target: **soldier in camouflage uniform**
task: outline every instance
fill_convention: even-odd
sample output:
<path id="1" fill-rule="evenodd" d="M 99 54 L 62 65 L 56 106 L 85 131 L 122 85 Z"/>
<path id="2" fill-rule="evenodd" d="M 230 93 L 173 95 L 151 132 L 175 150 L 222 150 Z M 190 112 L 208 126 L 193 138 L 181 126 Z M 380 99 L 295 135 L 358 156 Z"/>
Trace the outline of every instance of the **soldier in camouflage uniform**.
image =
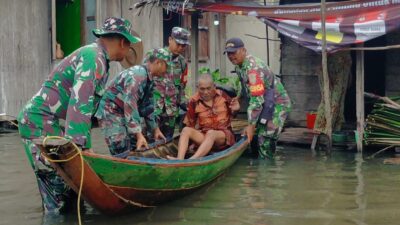
<path id="1" fill-rule="evenodd" d="M 163 77 L 158 77 L 154 79 L 155 85 L 154 97 L 155 105 L 155 115 L 162 133 L 168 138 L 172 138 L 179 115 L 180 108 L 186 110 L 187 99 L 186 99 L 184 91 L 187 81 L 187 72 L 188 70 L 186 61 L 182 55 L 189 44 L 189 40 L 190 34 L 188 30 L 178 27 L 174 27 L 169 38 L 169 46 L 164 48 L 169 54 L 168 66 L 167 71 Z"/>
<path id="2" fill-rule="evenodd" d="M 244 133 L 248 138 L 249 143 L 251 142 L 255 132 L 258 137 L 258 142 L 259 146 L 258 150 L 260 158 L 273 158 L 277 139 L 282 130 L 284 123 L 291 108 L 291 103 L 288 95 L 284 87 L 279 78 L 275 76 L 266 64 L 261 60 L 247 53 L 242 40 L 238 38 L 232 38 L 227 41 L 225 47 L 225 52 L 230 60 L 235 66 L 235 70 L 241 82 L 241 87 L 250 99 L 247 111 L 249 124 L 245 129 Z M 239 90 L 239 96 L 243 91 Z M 270 112 L 268 117 L 268 108 Z"/>
<path id="3" fill-rule="evenodd" d="M 141 124 L 141 120 L 144 119 L 146 126 L 150 130 L 154 131 L 154 137 L 157 139 L 165 139 L 156 122 L 154 115 L 153 95 L 154 87 L 154 78 L 161 76 L 166 72 L 167 66 L 166 62 L 169 58 L 169 52 L 161 48 L 152 50 L 145 55 L 147 59 L 146 65 L 138 65 L 123 71 L 117 76 L 116 76 L 107 89 L 100 103 L 96 116 L 99 120 L 99 123 L 102 128 L 105 139 L 111 154 L 114 155 L 121 153 L 127 150 L 134 150 L 135 148 L 148 147 L 147 141 L 143 134 L 143 130 Z"/>
<path id="4" fill-rule="evenodd" d="M 91 146 L 90 130 L 91 126 L 91 118 L 97 108 L 98 103 L 104 92 L 106 83 L 109 76 L 109 61 L 120 61 L 129 53 L 130 43 L 136 43 L 141 39 L 130 35 L 131 23 L 125 19 L 111 17 L 105 20 L 102 28 L 93 30 L 94 35 L 98 37 L 97 42 L 85 46 L 78 49 L 62 60 L 51 72 L 39 91 L 20 112 L 18 117 L 19 131 L 23 141 L 28 158 L 35 173 L 42 198 L 45 212 L 57 214 L 66 210 L 72 196 L 72 191 L 57 174 L 40 152 L 38 148 L 31 140 L 46 136 L 62 136 L 72 141 L 84 150 L 90 150 Z M 60 120 L 65 120 L 65 126 L 62 125 Z"/>

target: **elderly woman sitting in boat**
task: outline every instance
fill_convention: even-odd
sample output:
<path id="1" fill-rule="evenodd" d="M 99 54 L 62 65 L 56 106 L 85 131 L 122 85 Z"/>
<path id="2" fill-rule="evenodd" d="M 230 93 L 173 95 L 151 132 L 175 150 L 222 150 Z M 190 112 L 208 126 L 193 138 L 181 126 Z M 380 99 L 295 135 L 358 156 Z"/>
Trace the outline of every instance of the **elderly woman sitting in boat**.
<path id="1" fill-rule="evenodd" d="M 190 141 L 199 146 L 197 150 L 189 159 L 195 159 L 207 155 L 212 149 L 219 150 L 225 149 L 235 143 L 235 138 L 231 126 L 232 113 L 241 109 L 237 98 L 232 98 L 222 90 L 217 90 L 212 78 L 209 74 L 204 74 L 199 77 L 197 84 L 197 93 L 193 96 L 191 98 L 188 105 L 188 110 L 184 120 L 185 127 L 183 129 L 180 136 L 178 147 L 178 153 L 177 157 L 168 156 L 168 159 L 184 159 L 189 145 Z"/>

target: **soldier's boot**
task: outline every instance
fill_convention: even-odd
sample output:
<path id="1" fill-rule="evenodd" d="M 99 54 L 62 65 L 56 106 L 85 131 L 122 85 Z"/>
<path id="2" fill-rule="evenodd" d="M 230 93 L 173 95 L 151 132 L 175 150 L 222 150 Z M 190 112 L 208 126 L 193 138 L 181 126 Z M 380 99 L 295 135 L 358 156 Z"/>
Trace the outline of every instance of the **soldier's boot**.
<path id="1" fill-rule="evenodd" d="M 259 148 L 259 157 L 263 159 L 267 158 L 268 159 L 274 159 L 275 154 L 276 150 L 276 141 L 277 140 L 268 138 L 264 142 Z"/>

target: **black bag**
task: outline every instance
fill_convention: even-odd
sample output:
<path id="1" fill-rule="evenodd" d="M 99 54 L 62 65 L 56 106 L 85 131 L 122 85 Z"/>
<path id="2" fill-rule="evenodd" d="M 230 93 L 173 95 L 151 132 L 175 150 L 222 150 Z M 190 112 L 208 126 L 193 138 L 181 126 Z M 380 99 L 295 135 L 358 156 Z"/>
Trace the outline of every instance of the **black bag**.
<path id="1" fill-rule="evenodd" d="M 266 90 L 265 91 L 263 97 L 264 97 L 264 101 L 263 108 L 260 115 L 259 119 L 259 123 L 264 124 L 266 124 L 268 120 L 272 120 L 275 108 L 275 90 L 274 88 L 275 76 L 273 73 L 273 79 L 272 84 L 270 89 Z"/>

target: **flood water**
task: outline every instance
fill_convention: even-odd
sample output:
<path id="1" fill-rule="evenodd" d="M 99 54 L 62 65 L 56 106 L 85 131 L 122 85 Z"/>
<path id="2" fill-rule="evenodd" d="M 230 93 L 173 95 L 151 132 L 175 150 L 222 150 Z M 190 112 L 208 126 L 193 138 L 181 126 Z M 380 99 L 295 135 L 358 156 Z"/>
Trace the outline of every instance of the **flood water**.
<path id="1" fill-rule="evenodd" d="M 400 166 L 386 165 L 382 163 L 384 156 L 367 161 L 359 154 L 349 151 L 333 151 L 329 157 L 323 151 L 314 155 L 307 149 L 287 146 L 279 149 L 278 156 L 274 162 L 243 157 L 224 175 L 210 185 L 184 198 L 154 208 L 116 217 L 103 216 L 88 208 L 83 215 L 83 224 L 152 224 L 159 225 L 176 224 L 195 225 L 199 224 L 226 225 L 324 225 L 346 225 L 350 224 L 365 225 L 400 224 L 399 204 L 400 200 Z M 34 175 L 30 167 L 18 135 L 12 134 L 0 134 L 0 224 L 27 224 L 31 225 L 48 224 L 78 224 L 76 214 L 54 217 L 42 216 L 41 201 Z M 94 149 L 98 152 L 105 152 L 103 141 L 97 129 L 94 133 Z M 365 157 L 371 153 L 364 153 Z"/>

